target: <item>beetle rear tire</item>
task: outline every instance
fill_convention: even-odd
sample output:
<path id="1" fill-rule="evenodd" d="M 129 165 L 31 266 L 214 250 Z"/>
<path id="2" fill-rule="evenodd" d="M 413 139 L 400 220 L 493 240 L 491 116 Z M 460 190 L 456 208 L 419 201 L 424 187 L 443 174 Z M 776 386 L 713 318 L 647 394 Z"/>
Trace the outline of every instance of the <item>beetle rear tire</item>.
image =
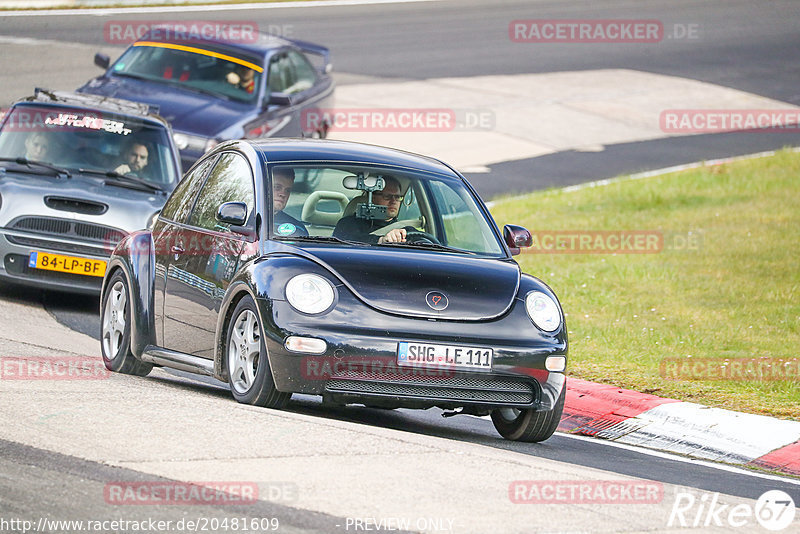
<path id="1" fill-rule="evenodd" d="M 146 376 L 152 369 L 153 365 L 139 360 L 133 355 L 130 348 L 131 328 L 131 306 L 126 278 L 122 271 L 116 271 L 110 279 L 104 297 L 101 321 L 101 351 L 105 366 L 110 371 L 139 376 Z"/>
<path id="2" fill-rule="evenodd" d="M 234 398 L 240 403 L 278 409 L 285 407 L 291 397 L 290 393 L 281 392 L 276 389 L 268 359 L 268 355 L 256 306 L 252 298 L 248 295 L 242 298 L 235 308 L 228 326 L 225 344 L 225 351 L 229 385 Z"/>
<path id="3" fill-rule="evenodd" d="M 502 408 L 493 410 L 491 416 L 494 425 L 499 434 L 506 439 L 514 441 L 531 442 L 540 442 L 550 438 L 555 431 L 560 421 L 565 402 L 566 383 L 553 409 L 549 411 L 538 411 L 531 409 Z"/>

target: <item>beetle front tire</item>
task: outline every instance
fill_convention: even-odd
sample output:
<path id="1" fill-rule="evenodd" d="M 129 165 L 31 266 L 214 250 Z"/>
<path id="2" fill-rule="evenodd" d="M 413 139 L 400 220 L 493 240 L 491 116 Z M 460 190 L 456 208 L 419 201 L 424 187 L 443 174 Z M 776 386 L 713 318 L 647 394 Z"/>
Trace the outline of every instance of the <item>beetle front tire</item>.
<path id="1" fill-rule="evenodd" d="M 240 403 L 278 409 L 285 407 L 292 394 L 280 392 L 276 389 L 269 364 L 268 355 L 255 303 L 249 295 L 242 298 L 235 308 L 227 330 L 225 349 L 229 384 L 234 398 Z"/>
<path id="2" fill-rule="evenodd" d="M 116 271 L 110 279 L 104 297 L 101 321 L 101 349 L 105 367 L 111 371 L 138 376 L 146 376 L 152 369 L 152 364 L 140 361 L 132 353 L 130 348 L 131 328 L 131 307 L 126 276 L 120 271 Z"/>
<path id="3" fill-rule="evenodd" d="M 553 409 L 549 411 L 538 411 L 531 409 L 501 408 L 492 411 L 491 418 L 496 429 L 501 436 L 509 440 L 527 442 L 541 442 L 551 437 L 559 424 L 564 407 L 565 401 L 566 385 L 564 385 L 561 393 Z"/>

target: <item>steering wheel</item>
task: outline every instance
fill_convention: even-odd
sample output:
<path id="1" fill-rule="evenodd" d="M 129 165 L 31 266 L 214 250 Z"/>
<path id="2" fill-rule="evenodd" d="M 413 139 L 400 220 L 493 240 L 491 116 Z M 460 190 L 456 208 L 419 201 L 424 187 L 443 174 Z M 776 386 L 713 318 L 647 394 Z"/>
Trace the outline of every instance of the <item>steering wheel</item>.
<path id="1" fill-rule="evenodd" d="M 406 241 L 414 243 L 430 243 L 434 244 L 441 245 L 441 243 L 436 237 L 429 233 L 421 231 L 407 231 L 406 236 Z"/>

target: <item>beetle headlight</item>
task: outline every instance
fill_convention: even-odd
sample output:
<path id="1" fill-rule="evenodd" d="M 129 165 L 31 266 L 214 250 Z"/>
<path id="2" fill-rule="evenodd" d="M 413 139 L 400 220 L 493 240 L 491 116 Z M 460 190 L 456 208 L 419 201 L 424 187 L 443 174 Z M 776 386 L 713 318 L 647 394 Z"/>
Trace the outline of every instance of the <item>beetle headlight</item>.
<path id="1" fill-rule="evenodd" d="M 333 287 L 326 279 L 321 276 L 314 274 L 302 274 L 294 277 L 286 284 L 286 296 L 287 300 L 292 307 L 301 312 L 309 314 L 318 314 L 323 312 L 329 308 L 333 304 L 335 296 Z"/>
<path id="2" fill-rule="evenodd" d="M 526 297 L 525 301 L 527 313 L 536 326 L 545 331 L 552 332 L 559 328 L 561 324 L 561 317 L 558 305 L 550 296 L 538 291 L 531 291 Z"/>

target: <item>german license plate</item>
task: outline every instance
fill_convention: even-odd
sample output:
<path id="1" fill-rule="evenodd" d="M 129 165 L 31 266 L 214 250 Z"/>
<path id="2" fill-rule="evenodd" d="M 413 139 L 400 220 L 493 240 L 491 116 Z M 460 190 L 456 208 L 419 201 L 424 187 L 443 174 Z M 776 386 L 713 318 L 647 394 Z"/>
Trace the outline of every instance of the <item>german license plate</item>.
<path id="1" fill-rule="evenodd" d="M 472 347 L 438 344 L 399 342 L 398 347 L 398 365 L 414 367 L 441 368 L 490 371 L 492 367 L 493 350 L 489 348 Z"/>
<path id="2" fill-rule="evenodd" d="M 104 276 L 106 267 L 106 261 L 62 255 L 46 253 L 37 251 L 31 251 L 29 258 L 29 267 L 34 268 L 75 274 L 100 277 Z"/>

